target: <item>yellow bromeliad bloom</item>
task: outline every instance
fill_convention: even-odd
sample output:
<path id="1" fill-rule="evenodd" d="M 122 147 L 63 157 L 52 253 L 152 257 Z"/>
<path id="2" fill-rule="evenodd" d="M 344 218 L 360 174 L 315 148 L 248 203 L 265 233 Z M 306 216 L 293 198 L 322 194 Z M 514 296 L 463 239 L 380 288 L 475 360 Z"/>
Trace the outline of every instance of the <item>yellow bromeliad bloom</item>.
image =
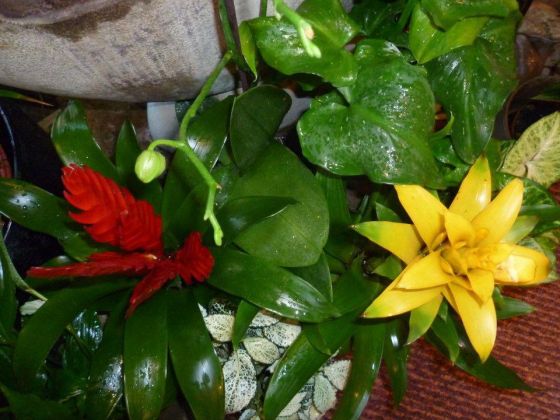
<path id="1" fill-rule="evenodd" d="M 370 318 L 388 317 L 412 311 L 434 319 L 444 297 L 461 318 L 470 341 L 482 360 L 487 360 L 494 345 L 497 326 L 496 313 L 492 296 L 495 284 L 510 285 L 531 285 L 545 280 L 549 274 L 550 262 L 545 255 L 537 251 L 508 242 L 507 234 L 513 226 L 521 207 L 524 187 L 520 179 L 513 180 L 491 201 L 491 174 L 487 159 L 482 156 L 472 167 L 463 182 L 452 204 L 447 209 L 436 197 L 418 185 L 395 185 L 399 200 L 414 224 L 375 221 L 362 223 L 353 227 L 356 231 L 392 253 L 407 264 L 406 268 L 366 310 L 362 316 Z"/>

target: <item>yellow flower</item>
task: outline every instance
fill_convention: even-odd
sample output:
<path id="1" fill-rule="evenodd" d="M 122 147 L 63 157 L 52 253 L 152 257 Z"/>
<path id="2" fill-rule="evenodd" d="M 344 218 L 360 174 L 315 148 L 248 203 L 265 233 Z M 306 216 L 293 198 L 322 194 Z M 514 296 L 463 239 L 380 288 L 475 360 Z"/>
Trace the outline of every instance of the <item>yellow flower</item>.
<path id="1" fill-rule="evenodd" d="M 494 345 L 497 327 L 496 316 L 492 295 L 495 284 L 528 285 L 540 282 L 547 278 L 550 268 L 550 262 L 544 254 L 509 242 L 507 235 L 516 220 L 522 203 L 523 183 L 518 179 L 513 180 L 491 201 L 491 175 L 487 159 L 483 157 L 477 160 L 462 183 L 454 200 L 448 209 L 436 198 L 422 187 L 415 185 L 401 185 L 395 186 L 400 201 L 414 224 L 379 221 L 367 222 L 352 227 L 359 233 L 391 252 L 407 264 L 406 268 L 366 310 L 362 316 L 370 318 L 388 317 L 412 311 L 411 320 L 419 316 L 434 319 L 443 298 L 447 300 L 461 318 L 470 341 L 482 360 L 487 360 Z"/>

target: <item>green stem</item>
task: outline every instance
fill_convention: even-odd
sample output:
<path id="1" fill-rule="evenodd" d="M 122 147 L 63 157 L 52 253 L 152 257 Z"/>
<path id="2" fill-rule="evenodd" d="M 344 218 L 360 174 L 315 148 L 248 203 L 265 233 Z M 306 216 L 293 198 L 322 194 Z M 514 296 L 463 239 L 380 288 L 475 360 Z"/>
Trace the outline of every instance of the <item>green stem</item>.
<path id="1" fill-rule="evenodd" d="M 318 46 L 311 41 L 314 37 L 314 32 L 310 23 L 308 22 L 296 12 L 286 5 L 283 0 L 274 0 L 274 4 L 277 14 L 286 17 L 296 28 L 304 48 L 306 52 L 310 57 L 319 58 L 322 56 L 321 51 Z"/>
<path id="2" fill-rule="evenodd" d="M 267 10 L 268 0 L 261 0 L 260 3 L 260 9 L 259 16 L 262 17 L 266 17 L 267 15 Z"/>

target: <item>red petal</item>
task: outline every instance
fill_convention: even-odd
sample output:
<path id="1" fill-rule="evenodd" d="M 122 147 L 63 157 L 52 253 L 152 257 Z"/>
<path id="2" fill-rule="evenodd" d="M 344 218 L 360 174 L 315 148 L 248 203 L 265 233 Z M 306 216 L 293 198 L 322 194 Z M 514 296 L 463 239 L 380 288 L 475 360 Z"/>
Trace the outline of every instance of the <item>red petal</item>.
<path id="1" fill-rule="evenodd" d="M 174 259 L 178 264 L 179 273 L 183 279 L 187 284 L 191 284 L 193 277 L 197 282 L 202 282 L 210 276 L 214 263 L 214 259 L 209 249 L 202 245 L 201 236 L 200 232 L 192 232 L 186 240 L 183 246 L 176 254 Z"/>
<path id="2" fill-rule="evenodd" d="M 73 164 L 63 168 L 63 182 L 65 189 L 64 195 L 67 201 L 82 212 L 70 212 L 70 217 L 77 222 L 86 226 L 86 230 L 95 241 L 112 245 L 127 251 L 143 250 L 161 255 L 163 251 L 161 217 L 155 214 L 153 207 L 146 201 L 136 200 L 127 189 L 121 187 L 112 180 L 86 166 L 81 167 Z"/>
<path id="3" fill-rule="evenodd" d="M 130 317 L 137 307 L 152 296 L 166 284 L 170 280 L 177 276 L 176 266 L 174 262 L 170 260 L 163 260 L 158 263 L 156 267 L 141 280 L 136 286 L 129 301 L 129 306 L 126 313 L 126 318 Z"/>
<path id="4" fill-rule="evenodd" d="M 103 252 L 105 253 L 92 254 L 89 262 L 76 263 L 59 267 L 33 267 L 28 270 L 27 275 L 31 277 L 40 278 L 75 277 L 91 277 L 114 274 L 139 275 L 145 274 L 155 266 L 158 260 L 156 256 L 149 254 L 134 253 L 126 254 L 122 254 L 114 252 Z"/>

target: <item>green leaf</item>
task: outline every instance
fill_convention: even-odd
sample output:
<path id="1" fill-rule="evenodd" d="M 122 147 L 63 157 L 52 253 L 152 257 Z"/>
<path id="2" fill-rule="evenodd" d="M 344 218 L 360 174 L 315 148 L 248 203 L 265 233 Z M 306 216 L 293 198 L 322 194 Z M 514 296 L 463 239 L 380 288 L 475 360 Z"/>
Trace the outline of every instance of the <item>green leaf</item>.
<path id="1" fill-rule="evenodd" d="M 87 124 L 85 111 L 82 105 L 77 101 L 72 100 L 68 102 L 68 106 L 59 113 L 53 125 L 51 134 L 54 146 L 60 158 L 65 165 L 74 163 L 80 165 L 85 165 L 116 181 L 119 181 L 119 175 L 115 167 L 101 150 L 95 141 Z"/>
<path id="2" fill-rule="evenodd" d="M 14 353 L 14 368 L 17 373 L 19 381 L 23 390 L 31 389 L 38 371 L 49 352 L 67 325 L 89 304 L 102 297 L 129 287 L 132 281 L 128 280 L 116 280 L 106 281 L 87 287 L 69 287 L 53 295 L 34 315 L 25 325 L 19 334 Z"/>
<path id="3" fill-rule="evenodd" d="M 1 230 L 0 232 L 0 316 L 0 337 L 3 341 L 9 339 L 13 334 L 14 323 L 16 319 L 18 303 L 16 297 L 16 285 L 23 281 L 17 272 L 11 260 L 5 245 Z"/>
<path id="4" fill-rule="evenodd" d="M 501 320 L 524 315 L 534 312 L 535 308 L 527 303 L 521 300 L 502 295 L 498 287 L 494 289 L 493 297 L 496 309 L 497 318 Z"/>
<path id="5" fill-rule="evenodd" d="M 224 383 L 220 363 L 217 357 L 196 300 L 192 292 L 188 288 L 180 291 L 169 291 L 167 298 L 167 312 L 169 340 L 169 349 L 174 371 L 182 391 L 196 419 L 224 419 Z"/>
<path id="6" fill-rule="evenodd" d="M 409 347 L 406 344 L 406 331 L 405 324 L 402 318 L 397 318 L 387 322 L 386 327 L 386 332 L 383 356 L 386 366 L 391 386 L 394 404 L 398 406 L 402 400 L 406 392 L 407 384 L 407 366 L 406 368 Z"/>
<path id="7" fill-rule="evenodd" d="M 0 97 L 15 99 L 22 100 L 29 102 L 35 103 L 48 106 L 52 106 L 51 105 L 45 102 L 36 99 L 32 97 L 21 94 L 21 93 L 10 90 L 4 89 L 0 89 Z"/>
<path id="8" fill-rule="evenodd" d="M 488 142 L 492 133 L 495 117 L 505 100 L 516 84 L 515 59 L 513 42 L 518 14 L 513 13 L 505 19 L 489 19 L 478 38 L 472 45 L 456 49 L 431 61 L 426 65 L 435 96 L 447 111 L 452 113 L 455 119 L 452 131 L 453 147 L 464 162 L 472 163 L 482 153 Z"/>
<path id="9" fill-rule="evenodd" d="M 304 280 L 284 269 L 275 266 L 259 258 L 229 249 L 216 249 L 212 250 L 215 260 L 215 265 L 208 283 L 217 288 L 233 295 L 238 296 L 252 303 L 284 317 L 309 322 L 319 322 L 336 315 L 336 310 L 328 300 L 316 289 Z"/>
<path id="10" fill-rule="evenodd" d="M 202 233 L 206 231 L 207 223 L 203 219 L 206 201 L 207 189 L 207 185 L 198 185 L 189 192 L 182 200 L 180 205 L 176 206 L 175 212 L 169 221 L 164 220 L 164 237 L 165 243 L 168 248 L 178 248 L 190 232 L 197 231 Z"/>
<path id="11" fill-rule="evenodd" d="M 357 328 L 354 338 L 352 350 L 352 366 L 350 374 L 333 418 L 335 420 L 356 420 L 360 419 L 361 414 L 366 406 L 370 396 L 372 387 L 378 374 L 381 362 L 383 352 L 385 336 L 385 324 L 381 322 L 371 323 L 360 324 Z"/>
<path id="12" fill-rule="evenodd" d="M 291 106 L 291 97 L 280 88 L 270 85 L 260 85 L 236 97 L 233 104 L 230 121 L 230 141 L 235 162 L 242 170 L 251 165 L 270 144 L 284 116 Z"/>
<path id="13" fill-rule="evenodd" d="M 103 332 L 103 339 L 98 349 L 93 355 L 86 400 L 85 412 L 88 419 L 103 420 L 110 417 L 123 395 L 123 376 L 122 372 L 123 366 L 124 318 L 126 308 L 128 304 L 128 295 L 112 310 Z"/>
<path id="14" fill-rule="evenodd" d="M 314 32 L 313 43 L 321 49 L 321 58 L 310 57 L 305 51 L 301 42 L 295 26 L 285 18 L 278 20 L 272 17 L 264 17 L 248 21 L 256 44 L 264 60 L 272 67 L 287 75 L 302 73 L 314 74 L 337 86 L 345 86 L 352 83 L 356 75 L 356 66 L 351 54 L 344 49 L 345 44 L 351 40 L 358 32 L 358 27 L 346 14 L 339 0 L 305 0 L 298 9 L 298 13 L 312 25 Z"/>
<path id="15" fill-rule="evenodd" d="M 350 16 L 361 26 L 362 30 L 367 36 L 375 38 L 385 39 L 400 46 L 407 46 L 408 42 L 407 35 L 399 23 L 399 19 L 405 8 L 407 1 L 403 0 L 399 0 L 388 2 L 381 0 L 368 0 L 355 4 L 351 11 Z"/>
<path id="16" fill-rule="evenodd" d="M 428 144 L 428 136 L 432 129 L 434 110 L 434 99 L 424 70 L 417 66 L 411 66 L 394 45 L 380 40 L 366 40 L 358 45 L 355 54 L 359 67 L 359 75 L 355 83 L 343 91 L 349 106 L 342 105 L 334 101 L 316 101 L 298 122 L 298 133 L 305 158 L 337 175 L 367 175 L 372 181 L 382 183 L 411 183 L 439 186 L 438 172 Z"/>
<path id="17" fill-rule="evenodd" d="M 242 197 L 228 201 L 218 212 L 217 217 L 224 233 L 224 246 L 235 240 L 239 235 L 252 226 L 257 224 L 266 219 L 275 217 L 284 212 L 289 206 L 297 203 L 297 201 L 288 197 L 261 196 L 257 197 Z"/>
<path id="18" fill-rule="evenodd" d="M 409 332 L 407 340 L 407 345 L 412 343 L 424 335 L 428 330 L 437 316 L 442 299 L 440 295 L 438 297 L 412 310 L 410 314 L 409 325 Z"/>
<path id="19" fill-rule="evenodd" d="M 423 64 L 452 50 L 464 46 L 471 45 L 479 34 L 488 19 L 487 17 L 474 17 L 461 20 L 452 25 L 448 30 L 444 31 L 434 25 L 425 11 L 419 3 L 413 11 L 409 32 L 409 46 L 419 64 Z"/>
<path id="20" fill-rule="evenodd" d="M 446 351 L 447 356 L 454 364 L 459 356 L 460 349 L 458 332 L 457 331 L 456 324 L 450 315 L 445 317 L 437 316 L 431 326 L 431 330 L 428 334 L 429 337 L 433 333 L 443 345 Z M 447 308 L 448 308 L 447 304 L 441 306 Z"/>
<path id="21" fill-rule="evenodd" d="M 75 414 L 71 412 L 68 407 L 58 402 L 49 400 L 45 400 L 34 394 L 27 394 L 18 392 L 9 388 L 4 385 L 0 384 L 0 389 L 10 405 L 10 409 L 15 418 L 20 419 L 47 420 L 57 419 L 62 420 L 71 420 L 75 418 Z"/>
<path id="22" fill-rule="evenodd" d="M 236 311 L 232 334 L 232 343 L 234 348 L 238 348 L 246 333 L 252 321 L 257 314 L 260 310 L 259 306 L 254 305 L 247 301 L 241 300 L 238 306 Z"/>
<path id="23" fill-rule="evenodd" d="M 124 341 L 124 383 L 127 411 L 131 420 L 157 418 L 162 408 L 165 391 L 167 372 L 168 331 L 167 324 L 166 291 L 161 291 L 138 307 L 131 317 L 127 319 L 125 326 Z"/>
<path id="24" fill-rule="evenodd" d="M 422 0 L 422 5 L 430 15 L 431 18 L 437 26 L 446 29 L 450 29 L 454 24 L 463 19 L 471 17 L 484 16 L 504 17 L 508 15 L 514 2 L 501 0 Z"/>
<path id="25" fill-rule="evenodd" d="M 137 199 L 143 199 L 148 201 L 155 208 L 156 212 L 159 212 L 162 196 L 162 190 L 159 181 L 155 180 L 147 184 L 140 181 L 137 177 L 134 170 L 136 159 L 141 152 L 137 139 L 135 130 L 133 125 L 127 121 L 122 126 L 117 139 L 115 153 L 115 160 L 118 173 L 120 178 Z"/>
<path id="26" fill-rule="evenodd" d="M 552 184 L 560 179 L 560 112 L 556 112 L 539 120 L 524 131 L 522 135 L 514 144 L 507 154 L 502 167 L 502 171 L 521 177 L 525 177 L 537 182 L 543 186 L 548 187 Z"/>
<path id="27" fill-rule="evenodd" d="M 259 78 L 258 77 L 257 62 L 257 51 L 256 46 L 250 27 L 248 23 L 244 21 L 239 26 L 239 31 L 240 43 L 241 51 L 245 60 L 255 79 Z"/>
<path id="28" fill-rule="evenodd" d="M 328 260 L 325 254 L 323 253 L 315 264 L 305 267 L 296 267 L 289 270 L 306 281 L 325 296 L 329 301 L 333 301 L 333 293 L 331 277 L 329 269 Z"/>
<path id="29" fill-rule="evenodd" d="M 187 133 L 189 144 L 202 162 L 211 170 L 215 165 L 227 138 L 230 112 L 234 97 L 230 96 L 206 109 L 189 125 Z M 201 176 L 183 152 L 177 151 L 174 155 L 170 168 L 165 181 L 162 205 L 162 218 L 164 222 L 171 219 L 177 211 L 177 199 L 184 197 L 196 186 L 203 183 Z"/>
<path id="30" fill-rule="evenodd" d="M 258 196 L 272 196 L 292 198 L 298 202 L 275 217 L 264 220 L 258 224 L 250 227 L 238 236 L 235 243 L 245 251 L 277 265 L 286 267 L 307 266 L 315 263 L 319 258 L 328 236 L 328 211 L 324 196 L 320 187 L 311 173 L 294 154 L 281 145 L 272 143 L 262 154 L 258 161 L 249 167 L 246 172 L 235 184 L 231 192 L 231 198 Z"/>

